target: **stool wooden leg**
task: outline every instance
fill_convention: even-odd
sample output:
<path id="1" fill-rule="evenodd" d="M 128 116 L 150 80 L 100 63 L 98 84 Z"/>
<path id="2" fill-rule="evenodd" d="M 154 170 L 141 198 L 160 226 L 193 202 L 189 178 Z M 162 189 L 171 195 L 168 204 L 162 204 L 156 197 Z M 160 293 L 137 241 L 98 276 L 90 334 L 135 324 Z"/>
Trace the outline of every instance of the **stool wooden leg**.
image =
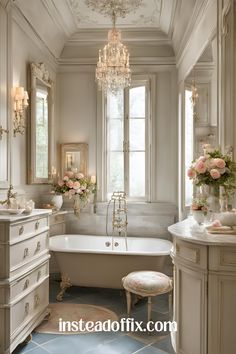
<path id="1" fill-rule="evenodd" d="M 151 319 L 151 313 L 152 305 L 152 301 L 151 297 L 148 297 L 148 321 L 152 320 Z"/>
<path id="2" fill-rule="evenodd" d="M 130 292 L 126 290 L 126 294 L 127 304 L 127 314 L 130 315 L 131 307 L 131 293 Z"/>

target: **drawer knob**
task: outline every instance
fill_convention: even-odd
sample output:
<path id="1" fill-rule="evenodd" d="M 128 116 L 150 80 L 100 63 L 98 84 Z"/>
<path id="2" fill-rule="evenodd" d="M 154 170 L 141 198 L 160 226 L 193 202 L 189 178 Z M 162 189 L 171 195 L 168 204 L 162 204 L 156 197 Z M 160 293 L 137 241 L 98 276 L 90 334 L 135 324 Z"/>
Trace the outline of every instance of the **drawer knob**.
<path id="1" fill-rule="evenodd" d="M 39 252 L 41 248 L 41 244 L 39 240 L 37 243 L 37 245 L 35 251 L 35 253 Z"/>
<path id="2" fill-rule="evenodd" d="M 26 258 L 29 254 L 29 250 L 30 249 L 26 248 L 24 249 L 24 253 L 23 257 Z"/>
<path id="3" fill-rule="evenodd" d="M 38 220 L 35 224 L 35 230 L 38 230 L 40 224 Z"/>
<path id="4" fill-rule="evenodd" d="M 27 280 L 25 281 L 23 290 L 27 289 L 29 285 L 29 279 L 25 279 Z"/>
<path id="5" fill-rule="evenodd" d="M 37 280 L 38 282 L 41 276 L 41 270 L 39 270 L 37 276 Z"/>
<path id="6" fill-rule="evenodd" d="M 19 235 L 22 235 L 24 231 L 24 226 L 21 226 L 19 229 Z"/>
<path id="7" fill-rule="evenodd" d="M 38 306 L 40 302 L 40 298 L 38 294 L 37 293 L 34 297 L 34 306 L 35 308 L 38 307 Z"/>
<path id="8" fill-rule="evenodd" d="M 25 315 L 26 317 L 29 313 L 29 305 L 28 301 L 25 305 Z"/>

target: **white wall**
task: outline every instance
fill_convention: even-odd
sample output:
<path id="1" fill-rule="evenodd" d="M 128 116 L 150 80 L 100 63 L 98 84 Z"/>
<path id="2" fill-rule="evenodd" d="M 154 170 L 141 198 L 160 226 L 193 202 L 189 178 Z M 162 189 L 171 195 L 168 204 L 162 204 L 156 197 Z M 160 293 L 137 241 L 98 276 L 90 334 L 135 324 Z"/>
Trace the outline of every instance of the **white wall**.
<path id="1" fill-rule="evenodd" d="M 17 12 L 13 12 L 12 29 L 12 86 L 22 86 L 27 90 L 29 90 L 28 79 L 29 81 L 29 62 L 44 62 L 50 73 L 51 78 L 56 82 L 56 75 L 55 68 L 53 65 L 53 61 L 46 49 L 40 41 L 40 40 L 34 33 L 29 25 L 19 16 Z M 27 148 L 28 150 L 27 138 L 28 130 L 27 133 L 23 135 L 17 134 L 17 136 L 11 138 L 11 182 L 16 190 L 20 193 L 26 193 L 26 197 L 38 200 L 39 196 L 49 190 L 48 186 L 33 186 L 27 185 Z M 30 119 L 28 111 L 27 113 L 27 119 Z"/>
<path id="2" fill-rule="evenodd" d="M 156 103 L 156 176 L 155 174 L 156 182 L 156 201 L 161 201 L 177 203 L 177 186 L 178 182 L 177 173 L 177 168 L 178 164 L 177 159 L 177 146 L 178 142 L 177 123 L 177 83 L 175 71 L 169 71 L 165 72 L 159 72 L 156 74 L 157 78 Z"/>
<path id="3" fill-rule="evenodd" d="M 60 143 L 88 143 L 89 147 L 89 174 L 94 175 L 96 171 L 96 84 L 93 72 L 87 72 L 82 69 L 81 72 L 66 72 L 58 74 L 58 95 L 57 102 L 60 121 L 59 139 Z"/>

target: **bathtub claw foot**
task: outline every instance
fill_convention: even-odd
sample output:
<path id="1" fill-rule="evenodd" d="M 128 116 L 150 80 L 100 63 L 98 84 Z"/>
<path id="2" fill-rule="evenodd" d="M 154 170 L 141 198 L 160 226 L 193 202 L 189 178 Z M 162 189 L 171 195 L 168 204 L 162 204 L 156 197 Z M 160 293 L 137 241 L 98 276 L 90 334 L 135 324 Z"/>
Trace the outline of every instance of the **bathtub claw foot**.
<path id="1" fill-rule="evenodd" d="M 44 318 L 44 321 L 49 321 L 51 314 L 51 310 L 52 309 L 48 308 L 46 314 Z"/>
<path id="2" fill-rule="evenodd" d="M 60 287 L 61 289 L 56 298 L 58 302 L 59 301 L 62 301 L 63 299 L 64 294 L 66 290 L 67 289 L 72 286 L 72 282 L 71 284 L 70 279 L 68 276 L 69 275 L 62 274 L 61 279 Z"/>

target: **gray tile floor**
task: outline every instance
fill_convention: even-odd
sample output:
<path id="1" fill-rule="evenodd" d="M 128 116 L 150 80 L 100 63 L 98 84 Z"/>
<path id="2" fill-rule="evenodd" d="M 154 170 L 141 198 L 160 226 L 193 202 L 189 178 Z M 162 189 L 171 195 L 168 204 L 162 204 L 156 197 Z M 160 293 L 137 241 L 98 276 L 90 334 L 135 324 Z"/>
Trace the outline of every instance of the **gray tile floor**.
<path id="1" fill-rule="evenodd" d="M 99 333 L 92 333 L 69 335 L 57 335 L 33 333 L 31 342 L 24 346 L 20 346 L 15 350 L 13 354 L 45 354 L 49 353 L 54 354 L 126 354 L 174 354 L 170 339 L 170 334 L 167 332 L 157 332 L 149 334 L 144 332 L 126 333 L 118 332 L 114 333 L 103 332 Z M 73 303 L 85 303 L 104 306 L 112 310 L 121 318 L 126 316 L 126 301 L 124 292 L 119 290 L 77 287 L 71 287 L 66 293 L 63 301 Z M 168 298 L 165 294 L 154 298 L 153 305 L 152 320 L 157 321 L 169 320 L 168 307 Z M 136 320 L 147 321 L 147 304 L 145 298 L 134 307 L 131 316 Z M 56 302 L 56 297 L 59 287 L 59 282 L 50 281 L 50 302 Z"/>

